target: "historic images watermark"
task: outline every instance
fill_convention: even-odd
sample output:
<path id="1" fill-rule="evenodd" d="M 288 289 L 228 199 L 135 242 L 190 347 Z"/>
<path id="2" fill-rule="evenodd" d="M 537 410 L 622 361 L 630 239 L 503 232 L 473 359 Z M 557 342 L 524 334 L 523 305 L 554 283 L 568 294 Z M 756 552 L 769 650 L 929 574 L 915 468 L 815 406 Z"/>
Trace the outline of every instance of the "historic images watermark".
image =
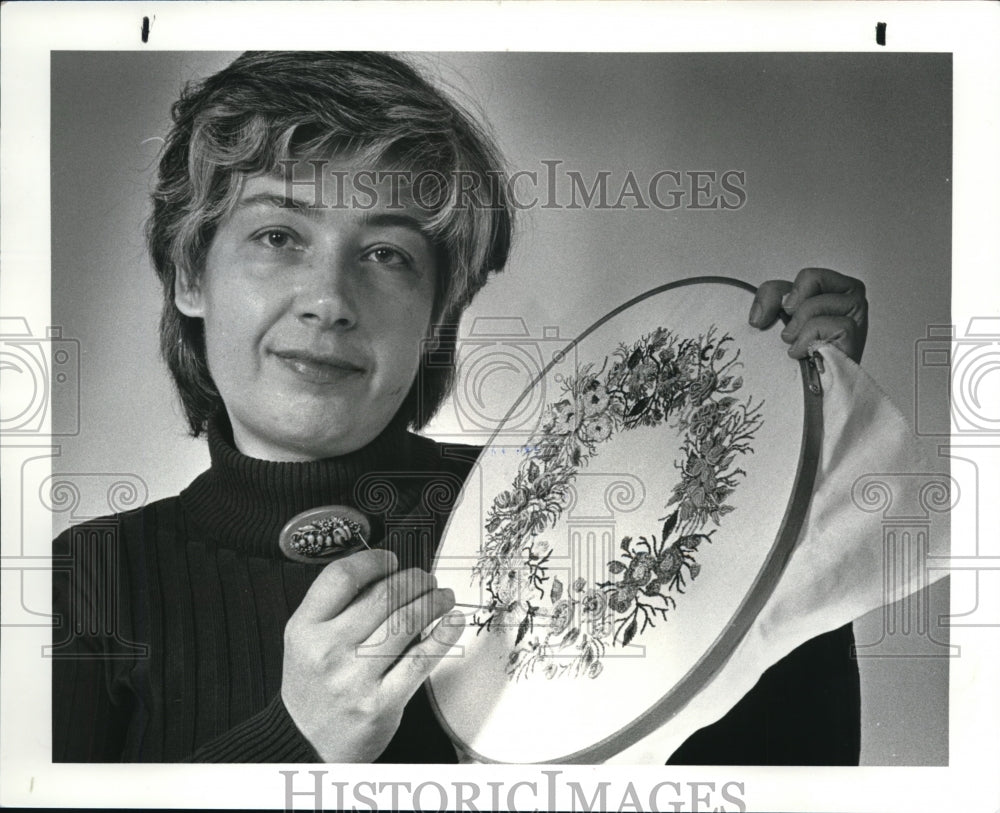
<path id="1" fill-rule="evenodd" d="M 279 175 L 284 182 L 285 200 L 282 207 L 301 209 L 402 210 L 410 206 L 434 213 L 444 208 L 473 209 L 502 208 L 508 201 L 516 210 L 547 209 L 622 211 L 656 210 L 661 211 L 687 210 L 730 211 L 742 208 L 748 200 L 746 171 L 738 170 L 660 168 L 646 173 L 627 168 L 582 172 L 560 159 L 541 159 L 536 167 L 504 173 L 456 170 L 448 174 L 435 170 L 379 169 L 348 169 L 326 159 L 287 159 L 279 162 Z"/>
<path id="2" fill-rule="evenodd" d="M 741 813 L 747 810 L 745 782 L 739 781 L 629 781 L 625 784 L 606 781 L 579 782 L 565 778 L 562 769 L 541 770 L 529 779 L 479 782 L 465 781 L 346 781 L 336 778 L 342 774 L 325 770 L 282 770 L 285 811 L 301 808 L 365 811 L 410 809 L 418 811 L 478 811 L 565 810 L 583 813 L 610 810 L 632 810 L 641 813 L 664 811 L 734 811 Z"/>

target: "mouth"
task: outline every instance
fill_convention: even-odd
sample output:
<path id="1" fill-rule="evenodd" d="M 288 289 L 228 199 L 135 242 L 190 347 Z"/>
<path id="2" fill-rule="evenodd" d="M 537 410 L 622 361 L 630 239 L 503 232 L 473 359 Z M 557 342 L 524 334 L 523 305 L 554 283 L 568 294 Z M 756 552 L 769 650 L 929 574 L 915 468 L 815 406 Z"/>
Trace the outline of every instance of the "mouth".
<path id="1" fill-rule="evenodd" d="M 367 373 L 366 369 L 357 363 L 341 356 L 320 354 L 296 350 L 272 351 L 272 353 L 282 365 L 306 381 L 317 384 L 338 384 Z"/>

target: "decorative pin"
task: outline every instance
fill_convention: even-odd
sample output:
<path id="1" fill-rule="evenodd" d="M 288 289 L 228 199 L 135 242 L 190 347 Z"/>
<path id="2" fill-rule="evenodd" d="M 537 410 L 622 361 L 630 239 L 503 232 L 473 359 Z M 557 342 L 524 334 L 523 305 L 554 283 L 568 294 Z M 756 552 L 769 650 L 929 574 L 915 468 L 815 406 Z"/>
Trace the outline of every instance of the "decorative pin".
<path id="1" fill-rule="evenodd" d="M 366 517 L 356 509 L 345 506 L 336 505 L 314 508 L 296 515 L 284 526 L 279 535 L 279 546 L 287 558 L 297 562 L 316 564 L 325 564 L 339 557 L 363 549 L 370 549 L 367 539 L 370 535 L 370 525 Z"/>

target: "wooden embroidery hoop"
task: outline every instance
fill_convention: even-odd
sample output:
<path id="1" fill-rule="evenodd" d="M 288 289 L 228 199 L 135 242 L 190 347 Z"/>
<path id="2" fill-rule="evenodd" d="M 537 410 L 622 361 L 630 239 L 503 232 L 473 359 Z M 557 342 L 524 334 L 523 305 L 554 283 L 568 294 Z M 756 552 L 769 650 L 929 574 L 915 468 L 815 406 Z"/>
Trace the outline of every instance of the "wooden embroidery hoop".
<path id="1" fill-rule="evenodd" d="M 551 760 L 540 760 L 540 764 L 600 763 L 605 761 L 662 727 L 690 702 L 716 675 L 748 631 L 774 589 L 793 550 L 810 504 L 817 469 L 822 438 L 822 391 L 813 359 L 803 359 L 799 364 L 803 403 L 803 425 L 794 481 L 777 534 L 764 563 L 731 620 L 701 657 L 661 698 L 635 719 L 628 721 L 612 734 L 594 743 Z M 624 303 L 596 321 L 566 347 L 568 352 L 610 320 L 645 300 L 671 290 L 697 285 L 720 285 L 734 287 L 755 295 L 756 287 L 741 280 L 720 276 L 701 276 L 680 280 L 656 287 Z M 451 725 L 435 693 L 434 675 L 427 683 L 428 694 L 438 720 L 457 748 L 471 759 L 480 762 L 501 762 L 475 750 Z M 518 411 L 522 402 L 558 361 L 554 359 L 530 384 L 512 406 L 485 448 L 489 448 L 501 433 L 505 422 Z M 438 569 L 440 548 L 434 564 Z"/>

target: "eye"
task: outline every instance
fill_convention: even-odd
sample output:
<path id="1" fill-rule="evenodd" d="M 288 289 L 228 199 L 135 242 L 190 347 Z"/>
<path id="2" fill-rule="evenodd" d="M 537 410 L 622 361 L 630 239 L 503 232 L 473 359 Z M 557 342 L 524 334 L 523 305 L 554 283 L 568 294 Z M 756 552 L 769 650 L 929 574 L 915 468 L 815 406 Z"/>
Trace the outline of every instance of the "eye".
<path id="1" fill-rule="evenodd" d="M 277 250 L 291 249 L 299 246 L 295 234 L 284 228 L 269 228 L 259 232 L 254 236 L 253 240 L 266 248 Z"/>
<path id="2" fill-rule="evenodd" d="M 362 257 L 363 260 L 370 261 L 379 264 L 403 267 L 409 267 L 411 262 L 408 256 L 399 250 L 395 248 L 387 246 L 378 246 L 367 251 Z"/>

